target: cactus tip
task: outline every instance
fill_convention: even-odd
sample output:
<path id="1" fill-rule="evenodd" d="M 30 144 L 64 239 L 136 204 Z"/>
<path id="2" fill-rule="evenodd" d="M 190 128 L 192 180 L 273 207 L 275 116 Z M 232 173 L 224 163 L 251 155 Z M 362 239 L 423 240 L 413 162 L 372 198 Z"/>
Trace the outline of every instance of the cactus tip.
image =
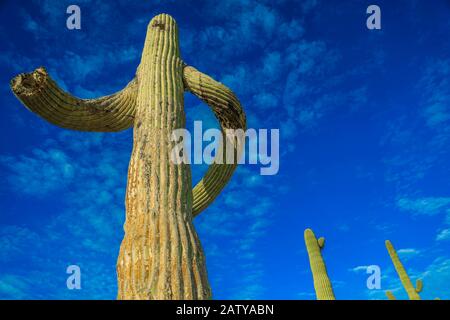
<path id="1" fill-rule="evenodd" d="M 386 295 L 389 300 L 396 300 L 396 298 L 392 292 L 390 291 L 386 291 L 385 293 Z"/>
<path id="2" fill-rule="evenodd" d="M 423 281 L 421 279 L 417 279 L 416 282 L 416 286 L 415 290 L 418 294 L 419 293 L 422 291 L 423 287 Z"/>
<path id="3" fill-rule="evenodd" d="M 320 237 L 318 240 L 318 244 L 321 249 L 324 247 L 325 239 L 324 237 Z"/>
<path id="4" fill-rule="evenodd" d="M 14 93 L 20 95 L 24 94 L 29 95 L 33 94 L 37 90 L 38 90 L 43 82 L 47 75 L 47 70 L 42 66 L 29 73 L 22 73 L 14 77 L 10 82 L 10 86 Z"/>

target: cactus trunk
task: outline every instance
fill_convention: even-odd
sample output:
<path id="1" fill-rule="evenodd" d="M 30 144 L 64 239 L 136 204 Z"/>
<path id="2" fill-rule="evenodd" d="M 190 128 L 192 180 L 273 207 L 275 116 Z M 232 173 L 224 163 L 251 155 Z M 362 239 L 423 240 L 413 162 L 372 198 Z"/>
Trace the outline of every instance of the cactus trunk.
<path id="1" fill-rule="evenodd" d="M 316 292 L 316 296 L 318 300 L 335 300 L 335 298 L 331 283 L 328 276 L 325 264 L 322 257 L 321 250 L 324 244 L 324 240 L 322 237 L 319 242 L 311 229 L 305 229 L 304 236 L 306 245 L 309 257 L 311 270 L 313 275 L 314 287 Z"/>
<path id="2" fill-rule="evenodd" d="M 211 292 L 207 278 L 204 254 L 192 222 L 192 197 L 190 168 L 188 164 L 174 164 L 170 158 L 171 149 L 175 142 L 171 142 L 171 134 L 174 129 L 185 128 L 185 115 L 183 105 L 184 88 L 182 80 L 183 64 L 180 58 L 176 26 L 174 20 L 167 15 L 161 15 L 154 18 L 149 25 L 140 66 L 137 75 L 138 86 L 137 107 L 135 118 L 133 149 L 129 166 L 126 200 L 126 209 L 125 236 L 122 243 L 117 265 L 119 299 L 211 299 Z"/>
<path id="3" fill-rule="evenodd" d="M 418 286 L 417 290 L 412 283 L 404 267 L 399 258 L 397 253 L 392 244 L 389 240 L 386 240 L 385 244 L 394 266 L 397 273 L 398 274 L 402 284 L 406 291 L 410 300 L 419 300 L 421 299 L 418 293 L 418 291 L 420 292 L 422 288 L 422 283 Z"/>

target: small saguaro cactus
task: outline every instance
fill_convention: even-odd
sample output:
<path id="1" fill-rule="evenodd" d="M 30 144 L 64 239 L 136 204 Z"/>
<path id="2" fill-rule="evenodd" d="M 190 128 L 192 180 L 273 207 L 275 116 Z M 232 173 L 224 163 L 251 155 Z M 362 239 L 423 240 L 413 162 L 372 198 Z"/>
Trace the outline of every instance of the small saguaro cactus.
<path id="1" fill-rule="evenodd" d="M 171 138 L 173 130 L 185 128 L 184 91 L 190 91 L 211 107 L 224 133 L 229 129 L 246 129 L 245 115 L 238 100 L 232 91 L 220 83 L 184 63 L 180 55 L 177 26 L 175 20 L 167 14 L 160 14 L 151 20 L 148 27 L 140 64 L 135 77 L 123 90 L 111 95 L 95 99 L 79 99 L 60 89 L 42 66 L 31 73 L 18 75 L 11 82 L 11 88 L 19 100 L 30 110 L 50 122 L 64 128 L 83 131 L 114 132 L 133 127 L 133 148 L 129 165 L 125 205 L 126 209 L 125 233 L 117 263 L 118 299 L 211 299 L 211 290 L 208 282 L 204 254 L 198 237 L 193 225 L 193 218 L 214 201 L 231 177 L 237 165 L 237 159 L 232 163 L 221 161 L 212 164 L 201 181 L 191 190 L 191 171 L 188 163 L 175 164 L 171 158 L 171 150 L 179 143 Z M 233 138 L 234 154 L 239 154 L 242 144 Z"/>
<path id="2" fill-rule="evenodd" d="M 407 293 L 410 300 L 419 300 L 421 299 L 419 295 L 423 288 L 423 282 L 419 278 L 416 282 L 416 288 L 412 283 L 404 267 L 399 258 L 397 253 L 392 244 L 389 240 L 386 240 L 385 243 L 387 249 L 393 263 L 396 271 L 400 278 L 401 282 Z M 388 291 L 387 290 L 386 294 L 389 300 L 394 300 L 396 299 L 392 292 Z"/>
<path id="3" fill-rule="evenodd" d="M 313 275 L 314 287 L 316 292 L 316 296 L 318 300 L 335 300 L 335 298 L 331 283 L 329 279 L 324 261 L 321 252 L 324 246 L 325 239 L 322 237 L 317 240 L 312 230 L 307 228 L 304 233 L 305 242 L 309 258 L 311 270 Z"/>

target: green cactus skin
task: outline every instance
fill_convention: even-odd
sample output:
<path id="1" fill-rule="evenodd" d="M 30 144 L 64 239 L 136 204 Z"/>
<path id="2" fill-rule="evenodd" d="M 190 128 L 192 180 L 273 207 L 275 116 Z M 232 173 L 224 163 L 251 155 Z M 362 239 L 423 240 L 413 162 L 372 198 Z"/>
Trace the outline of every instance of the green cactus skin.
<path id="1" fill-rule="evenodd" d="M 396 300 L 396 298 L 391 291 L 386 291 L 385 293 L 389 301 L 390 300 Z"/>
<path id="2" fill-rule="evenodd" d="M 246 119 L 237 99 L 233 93 L 227 87 L 192 67 L 186 66 L 183 70 L 183 79 L 186 90 L 190 92 L 202 100 L 210 106 L 221 126 L 222 131 L 225 138 L 227 129 L 246 129 Z M 193 188 L 193 215 L 195 216 L 212 203 L 230 179 L 237 165 L 237 161 L 232 164 L 226 164 L 225 160 L 222 164 L 213 163 L 209 168 L 202 180 Z M 223 159 L 227 159 L 224 151 Z M 230 113 L 229 110 L 236 110 Z"/>
<path id="3" fill-rule="evenodd" d="M 20 101 L 24 104 L 26 108 L 35 113 L 52 124 L 68 129 L 83 131 L 106 132 L 112 132 L 124 130 L 131 127 L 133 123 L 138 88 L 136 79 L 133 79 L 123 90 L 111 95 L 95 99 L 79 99 L 63 91 L 48 74 L 44 67 L 39 67 L 34 72 L 26 74 L 21 74 L 12 79 L 10 84 L 13 92 Z"/>
<path id="4" fill-rule="evenodd" d="M 168 14 L 160 14 L 149 22 L 140 65 L 133 80 L 122 90 L 112 95 L 95 99 L 79 99 L 60 89 L 42 66 L 31 73 L 18 75 L 11 82 L 11 88 L 18 99 L 30 110 L 51 123 L 69 129 L 85 131 L 114 132 L 133 127 L 133 149 L 129 166 L 126 197 L 126 219 L 124 227 L 125 235 L 121 245 L 117 263 L 118 299 L 211 299 L 211 291 L 208 281 L 204 253 L 191 219 L 213 202 L 232 176 L 237 164 L 212 164 L 205 176 L 192 190 L 189 164 L 174 164 L 170 159 L 171 151 L 176 143 L 170 139 L 173 129 L 185 128 L 184 92 L 189 91 L 203 100 L 210 106 L 218 119 L 222 129 L 246 129 L 245 115 L 237 98 L 228 88 L 181 61 L 176 21 Z M 242 146 L 233 140 L 234 152 L 238 154 Z"/>
<path id="5" fill-rule="evenodd" d="M 416 282 L 415 292 L 416 291 L 418 293 L 422 292 L 423 288 L 423 281 L 421 279 L 417 279 Z"/>
<path id="6" fill-rule="evenodd" d="M 394 248 L 392 244 L 389 240 L 386 240 L 385 244 L 394 266 L 397 273 L 398 274 L 402 284 L 406 291 L 410 300 L 419 300 L 421 299 L 418 293 L 422 288 L 422 282 L 418 283 L 417 290 L 413 285 L 406 271 L 399 258 L 397 253 Z"/>
<path id="7" fill-rule="evenodd" d="M 320 237 L 318 240 L 318 244 L 320 249 L 321 249 L 323 248 L 325 243 L 325 239 L 324 237 Z"/>
<path id="8" fill-rule="evenodd" d="M 324 238 L 320 238 L 320 241 L 317 240 L 312 230 L 307 228 L 304 233 L 305 242 L 309 258 L 311 270 L 313 275 L 314 286 L 316 293 L 317 300 L 335 300 L 335 298 L 331 283 L 328 276 L 325 264 L 322 257 L 321 250 L 324 245 Z"/>

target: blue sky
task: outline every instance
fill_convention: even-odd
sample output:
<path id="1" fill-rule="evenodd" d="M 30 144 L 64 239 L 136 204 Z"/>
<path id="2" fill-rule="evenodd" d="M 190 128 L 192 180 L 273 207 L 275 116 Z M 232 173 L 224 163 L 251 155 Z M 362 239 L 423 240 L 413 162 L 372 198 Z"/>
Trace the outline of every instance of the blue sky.
<path id="1" fill-rule="evenodd" d="M 389 238 L 397 249 L 412 279 L 424 279 L 423 298 L 450 298 L 450 95 L 450 5 L 448 1 L 288 1 L 251 1 L 239 0 L 211 1 L 73 1 L 57 0 L 0 1 L 0 258 L 0 299 L 114 299 L 117 293 L 115 265 L 123 233 L 125 188 L 128 163 L 132 145 L 132 130 L 106 134 L 69 131 L 50 125 L 25 109 L 9 90 L 9 80 L 17 74 L 44 65 L 61 86 L 79 97 L 88 98 L 109 94 L 122 88 L 132 79 L 140 59 L 147 24 L 154 15 L 165 11 L 178 21 L 183 61 L 223 82 L 235 91 L 245 109 L 249 128 L 280 129 L 280 172 L 273 176 L 261 176 L 257 165 L 241 165 L 220 197 L 194 221 L 206 253 L 209 276 L 215 299 L 315 299 L 302 232 L 309 227 L 327 240 L 323 253 L 338 299 L 385 299 L 384 290 L 392 290 L 398 298 L 406 298 L 383 243 Z M 204 120 L 204 126 L 218 126 L 211 112 L 198 99 L 186 94 L 187 127 L 191 129 L 194 120 Z M 367 290 L 365 266 L 379 265 L 382 272 L 382 290 Z M 81 266 L 82 290 L 66 289 L 66 268 L 73 263 Z M 371 3 L 381 6 L 382 30 L 366 29 L 366 9 Z M 81 6 L 81 30 L 66 29 L 66 7 L 72 3 Z M 192 166 L 195 181 L 205 172 L 204 166 Z"/>

